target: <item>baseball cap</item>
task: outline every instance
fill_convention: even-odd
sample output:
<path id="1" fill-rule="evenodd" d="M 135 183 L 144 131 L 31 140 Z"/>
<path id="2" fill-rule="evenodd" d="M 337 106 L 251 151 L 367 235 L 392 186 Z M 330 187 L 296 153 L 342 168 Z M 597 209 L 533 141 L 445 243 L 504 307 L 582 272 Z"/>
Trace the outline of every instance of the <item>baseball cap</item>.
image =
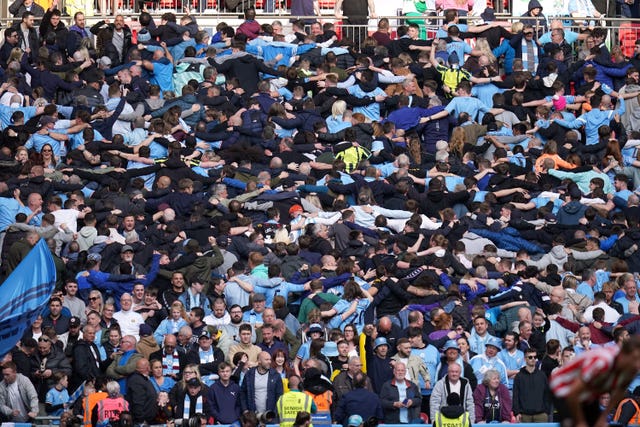
<path id="1" fill-rule="evenodd" d="M 229 236 L 225 234 L 226 235 L 221 235 L 216 238 L 216 243 L 218 247 L 222 247 L 224 248 L 228 247 L 229 241 Z"/>
<path id="2" fill-rule="evenodd" d="M 197 387 L 201 386 L 201 385 L 200 381 L 196 378 L 192 378 L 188 381 L 187 382 L 187 386 L 192 387 Z"/>
<path id="3" fill-rule="evenodd" d="M 442 349 L 446 352 L 449 349 L 455 349 L 459 351 L 461 351 L 460 350 L 459 346 L 455 340 L 448 340 L 445 344 L 444 348 Z"/>
<path id="4" fill-rule="evenodd" d="M 107 56 L 102 56 L 98 61 L 98 65 L 106 67 L 110 67 L 112 64 L 111 59 Z"/>
<path id="5" fill-rule="evenodd" d="M 199 338 L 207 337 L 205 338 L 211 338 L 211 336 L 208 330 L 205 329 L 200 333 Z"/>
<path id="6" fill-rule="evenodd" d="M 153 335 L 153 330 L 150 326 L 145 323 L 144 323 L 140 325 L 139 330 L 139 334 L 141 337 L 144 336 L 148 336 Z"/>
<path id="7" fill-rule="evenodd" d="M 253 302 L 259 302 L 266 301 L 266 296 L 262 293 L 257 293 L 253 295 Z"/>
<path id="8" fill-rule="evenodd" d="M 96 262 L 101 261 L 102 258 L 100 254 L 96 253 L 92 253 L 87 256 L 87 260 Z"/>
<path id="9" fill-rule="evenodd" d="M 121 249 L 121 253 L 124 253 L 130 251 L 130 252 L 134 252 L 133 248 L 129 245 L 123 245 Z"/>
<path id="10" fill-rule="evenodd" d="M 359 415 L 351 415 L 348 419 L 348 426 L 353 427 L 357 427 L 363 424 L 363 418 Z"/>
<path id="11" fill-rule="evenodd" d="M 74 316 L 70 318 L 69 322 L 69 326 L 72 327 L 77 327 L 81 325 L 81 322 L 79 318 L 75 316 Z"/>

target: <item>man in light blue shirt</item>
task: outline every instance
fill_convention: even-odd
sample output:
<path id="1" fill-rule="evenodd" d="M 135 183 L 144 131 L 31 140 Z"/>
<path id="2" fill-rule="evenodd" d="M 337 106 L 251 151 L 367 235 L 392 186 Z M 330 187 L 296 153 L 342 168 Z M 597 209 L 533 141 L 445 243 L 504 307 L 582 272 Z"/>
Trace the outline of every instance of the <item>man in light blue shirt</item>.
<path id="1" fill-rule="evenodd" d="M 593 289 L 597 282 L 596 274 L 595 270 L 589 269 L 584 269 L 582 276 L 582 281 L 576 289 L 576 292 L 587 297 L 592 301 L 594 300 L 594 293 Z"/>
<path id="2" fill-rule="evenodd" d="M 571 121 L 561 120 L 554 121 L 561 126 L 571 129 L 578 129 L 584 126 L 586 135 L 586 144 L 589 145 L 597 144 L 599 140 L 598 131 L 601 126 L 608 125 L 617 113 L 620 117 L 626 112 L 624 99 L 621 96 L 618 100 L 620 105 L 617 110 L 611 110 L 612 104 L 610 95 L 604 95 L 599 100 L 597 96 L 592 97 L 591 105 L 593 109 L 586 113 Z"/>
<path id="3" fill-rule="evenodd" d="M 370 70 L 362 70 L 360 77 L 360 83 L 350 87 L 347 89 L 350 94 L 358 98 L 363 98 L 368 96 L 373 98 L 377 96 L 386 97 L 385 92 L 380 88 L 376 86 L 373 86 L 373 72 Z M 365 106 L 355 107 L 353 111 L 364 114 L 369 119 L 375 121 L 380 121 L 380 105 L 375 101 L 370 104 Z"/>

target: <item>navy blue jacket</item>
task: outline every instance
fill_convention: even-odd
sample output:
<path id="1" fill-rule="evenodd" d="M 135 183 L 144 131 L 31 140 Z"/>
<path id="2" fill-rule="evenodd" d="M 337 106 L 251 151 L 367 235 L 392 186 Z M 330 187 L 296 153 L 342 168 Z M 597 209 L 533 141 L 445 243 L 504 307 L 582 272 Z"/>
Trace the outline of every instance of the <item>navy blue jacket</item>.
<path id="1" fill-rule="evenodd" d="M 256 411 L 256 407 L 254 398 L 255 392 L 255 375 L 257 368 L 255 367 L 249 370 L 245 375 L 241 386 L 240 401 L 242 413 L 247 410 L 254 412 Z M 268 375 L 268 382 L 267 395 L 266 410 L 276 412 L 276 402 L 283 393 L 283 388 L 282 379 L 279 373 L 273 369 L 270 369 Z"/>
<path id="2" fill-rule="evenodd" d="M 380 401 L 376 394 L 363 388 L 358 388 L 349 392 L 342 397 L 339 402 L 335 414 L 335 418 L 338 423 L 346 424 L 349 416 L 356 414 L 361 416 L 365 420 L 369 420 L 372 416 L 379 420 L 384 420 L 384 415 Z"/>
<path id="3" fill-rule="evenodd" d="M 232 380 L 227 387 L 223 386 L 218 380 L 209 389 L 209 394 L 208 403 L 211 405 L 210 412 L 214 418 L 215 422 L 221 424 L 231 424 L 240 418 L 241 412 L 239 395 L 241 391 L 239 386 L 234 382 Z"/>

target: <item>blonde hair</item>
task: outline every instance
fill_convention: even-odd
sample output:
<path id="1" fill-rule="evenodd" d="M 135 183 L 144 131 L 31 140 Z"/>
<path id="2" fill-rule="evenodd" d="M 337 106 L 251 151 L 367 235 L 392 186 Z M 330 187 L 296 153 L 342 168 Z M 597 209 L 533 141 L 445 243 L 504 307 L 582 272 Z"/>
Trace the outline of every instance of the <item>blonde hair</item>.
<path id="1" fill-rule="evenodd" d="M 449 143 L 450 151 L 451 153 L 456 155 L 461 158 L 464 152 L 463 148 L 466 141 L 466 135 L 464 129 L 461 127 L 455 127 L 452 132 Z"/>
<path id="2" fill-rule="evenodd" d="M 336 100 L 332 106 L 331 114 L 332 118 L 336 119 L 340 118 L 341 119 L 346 110 L 347 105 L 345 101 L 341 100 Z"/>
<path id="3" fill-rule="evenodd" d="M 180 311 L 180 315 L 184 320 L 188 320 L 187 314 L 184 306 L 182 302 L 178 300 L 174 302 L 171 305 L 169 312 L 169 318 L 171 318 L 171 312 L 175 309 L 181 310 Z"/>
<path id="4" fill-rule="evenodd" d="M 497 60 L 495 56 L 492 52 L 492 50 L 486 38 L 482 37 L 476 40 L 476 49 L 480 50 L 489 60 L 492 64 L 497 62 Z"/>
<path id="5" fill-rule="evenodd" d="M 519 22 L 514 22 L 512 23 L 511 32 L 515 34 L 521 32 L 523 29 L 524 25 L 522 22 L 518 21 Z"/>

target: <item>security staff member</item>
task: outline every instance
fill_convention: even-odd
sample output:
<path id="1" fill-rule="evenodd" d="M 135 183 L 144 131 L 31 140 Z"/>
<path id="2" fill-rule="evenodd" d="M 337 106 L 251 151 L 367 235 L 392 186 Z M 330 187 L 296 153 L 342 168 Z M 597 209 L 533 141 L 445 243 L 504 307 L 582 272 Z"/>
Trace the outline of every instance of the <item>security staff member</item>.
<path id="1" fill-rule="evenodd" d="M 459 393 L 452 392 L 447 397 L 447 405 L 442 407 L 437 413 L 433 422 L 433 427 L 471 427 L 469 413 L 465 411 L 462 405 L 461 399 Z"/>
<path id="2" fill-rule="evenodd" d="M 315 404 L 310 396 L 301 391 L 301 378 L 296 375 L 292 375 L 289 379 L 289 389 L 290 391 L 282 395 L 278 400 L 276 406 L 280 422 L 280 427 L 293 427 L 298 412 L 303 411 L 310 413 L 315 413 L 317 409 Z"/>

